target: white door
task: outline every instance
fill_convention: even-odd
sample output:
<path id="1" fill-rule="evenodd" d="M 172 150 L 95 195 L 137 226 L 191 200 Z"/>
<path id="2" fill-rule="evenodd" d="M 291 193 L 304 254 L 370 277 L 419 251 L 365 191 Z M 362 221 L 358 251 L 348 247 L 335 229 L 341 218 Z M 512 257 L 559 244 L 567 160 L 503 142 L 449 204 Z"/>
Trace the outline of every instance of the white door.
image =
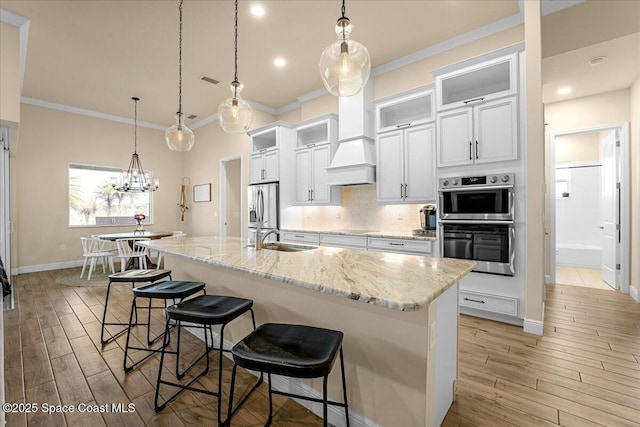
<path id="1" fill-rule="evenodd" d="M 310 179 L 311 175 L 310 171 L 311 163 L 311 149 L 300 149 L 295 152 L 295 202 L 301 204 L 306 204 L 310 203 L 310 194 L 311 184 Z"/>
<path id="2" fill-rule="evenodd" d="M 406 196 L 405 201 L 419 203 L 435 201 L 436 197 L 435 168 L 435 152 L 434 127 L 432 123 L 431 125 L 420 126 L 405 130 L 405 170 Z"/>
<path id="3" fill-rule="evenodd" d="M 386 133 L 378 136 L 377 145 L 377 155 L 378 159 L 377 172 L 377 181 L 378 201 L 383 202 L 402 202 L 404 193 L 403 164 L 404 160 L 403 153 L 403 131 L 399 130 Z"/>
<path id="4" fill-rule="evenodd" d="M 616 176 L 616 144 L 615 131 L 612 131 L 608 136 L 603 139 L 601 143 L 602 155 L 602 263 L 601 267 L 602 271 L 602 279 L 611 286 L 618 289 L 618 285 L 616 281 L 617 248 L 618 236 L 617 226 L 618 210 L 618 202 L 616 185 L 617 181 Z"/>
<path id="5" fill-rule="evenodd" d="M 279 179 L 278 162 L 278 149 L 264 153 L 264 170 L 265 168 L 264 177 L 264 181 L 276 181 Z"/>
<path id="6" fill-rule="evenodd" d="M 488 102 L 474 107 L 474 159 L 476 163 L 484 163 L 500 161 L 514 160 L 518 158 L 517 146 L 518 136 L 516 96 L 507 98 Z"/>
<path id="7" fill-rule="evenodd" d="M 439 114 L 437 118 L 438 150 L 438 166 L 444 166 L 465 165 L 473 163 L 473 151 L 472 142 L 473 136 L 472 111 L 471 107 L 468 107 Z"/>
<path id="8" fill-rule="evenodd" d="M 315 203 L 330 203 L 330 187 L 327 183 L 327 174 L 326 169 L 330 163 L 330 148 L 329 144 L 320 146 L 317 146 L 312 149 L 311 164 L 312 184 L 311 188 L 313 192 L 312 195 L 312 201 Z"/>

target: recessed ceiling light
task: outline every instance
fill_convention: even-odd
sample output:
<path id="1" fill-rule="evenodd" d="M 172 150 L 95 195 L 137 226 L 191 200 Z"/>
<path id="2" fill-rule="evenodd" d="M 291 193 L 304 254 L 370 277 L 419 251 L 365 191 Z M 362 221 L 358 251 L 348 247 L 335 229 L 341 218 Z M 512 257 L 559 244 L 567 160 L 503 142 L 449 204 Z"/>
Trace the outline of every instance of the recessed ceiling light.
<path id="1" fill-rule="evenodd" d="M 560 95 L 564 95 L 568 94 L 573 90 L 569 87 L 563 87 L 559 89 L 558 88 L 557 94 Z"/>
<path id="2" fill-rule="evenodd" d="M 262 6 L 258 5 L 253 5 L 250 10 L 253 15 L 257 17 L 261 17 L 265 15 L 265 10 Z"/>
<path id="3" fill-rule="evenodd" d="M 596 66 L 600 65 L 604 62 L 606 57 L 604 56 L 597 56 L 599 57 L 595 57 L 589 60 L 589 64 L 592 66 Z"/>
<path id="4" fill-rule="evenodd" d="M 283 68 L 286 64 L 286 60 L 285 59 L 281 57 L 277 57 L 274 61 L 274 65 L 279 68 Z"/>

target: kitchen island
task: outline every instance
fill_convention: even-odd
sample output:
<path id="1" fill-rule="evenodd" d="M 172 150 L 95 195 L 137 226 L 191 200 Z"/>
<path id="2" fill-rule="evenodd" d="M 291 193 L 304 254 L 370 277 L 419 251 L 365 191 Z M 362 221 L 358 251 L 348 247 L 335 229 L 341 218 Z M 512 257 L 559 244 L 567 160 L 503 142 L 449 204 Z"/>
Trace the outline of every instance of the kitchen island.
<path id="1" fill-rule="evenodd" d="M 354 425 L 412 426 L 439 425 L 453 399 L 453 382 L 456 378 L 457 350 L 458 281 L 474 267 L 474 262 L 338 248 L 321 247 L 297 252 L 287 252 L 265 249 L 257 251 L 238 238 L 213 236 L 152 241 L 145 244 L 166 254 L 166 268 L 173 269 L 173 277 L 179 280 L 197 280 L 207 282 L 207 293 L 230 295 L 253 299 L 257 323 L 274 322 L 300 323 L 344 331 L 344 349 L 349 402 Z M 274 386 L 298 393 L 319 396 L 322 381 L 305 381 L 274 378 Z M 229 328 L 230 345 L 243 337 L 251 330 L 249 319 L 243 319 Z M 329 396 L 341 402 L 340 376 L 334 373 L 329 377 Z M 343 426 L 342 409 L 330 407 L 329 422 Z"/>

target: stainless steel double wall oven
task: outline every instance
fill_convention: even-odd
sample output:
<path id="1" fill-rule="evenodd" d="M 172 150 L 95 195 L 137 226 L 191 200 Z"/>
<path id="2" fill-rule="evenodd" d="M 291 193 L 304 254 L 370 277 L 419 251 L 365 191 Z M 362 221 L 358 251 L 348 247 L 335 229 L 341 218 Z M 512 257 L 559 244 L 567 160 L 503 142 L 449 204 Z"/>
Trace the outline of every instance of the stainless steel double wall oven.
<path id="1" fill-rule="evenodd" d="M 441 252 L 443 257 L 474 260 L 478 265 L 474 271 L 513 276 L 515 272 L 515 229 L 514 225 L 515 213 L 514 173 L 502 173 L 497 174 L 467 177 L 441 178 L 439 182 L 439 197 Z"/>

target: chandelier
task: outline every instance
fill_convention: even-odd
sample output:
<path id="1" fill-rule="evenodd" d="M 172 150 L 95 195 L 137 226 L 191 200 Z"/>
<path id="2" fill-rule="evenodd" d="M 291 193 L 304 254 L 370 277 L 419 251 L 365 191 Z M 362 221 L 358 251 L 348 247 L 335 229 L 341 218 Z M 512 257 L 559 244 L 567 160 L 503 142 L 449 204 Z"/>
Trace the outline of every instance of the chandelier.
<path id="1" fill-rule="evenodd" d="M 174 151 L 190 151 L 194 145 L 195 137 L 193 131 L 188 128 L 184 123 L 184 115 L 182 112 L 182 30 L 182 12 L 183 0 L 180 0 L 179 7 L 179 106 L 178 111 L 176 114 L 176 123 L 165 131 L 165 140 L 168 147 Z"/>
<path id="2" fill-rule="evenodd" d="M 366 84 L 370 74 L 371 68 L 370 57 L 367 48 L 357 41 L 350 39 L 352 28 L 350 21 L 345 15 L 345 0 L 342 0 L 342 15 L 337 21 L 335 31 L 338 36 L 338 40 L 327 47 L 321 55 L 319 66 L 321 78 L 326 89 L 335 96 L 347 97 L 355 95 L 361 91 Z"/>
<path id="3" fill-rule="evenodd" d="M 234 79 L 231 84 L 230 89 L 232 93 L 232 97 L 220 103 L 218 110 L 219 116 L 219 122 L 223 130 L 228 133 L 235 134 L 247 133 L 253 118 L 252 109 L 250 105 L 240 97 L 240 93 L 243 87 L 238 80 L 238 1 L 235 0 L 235 16 L 234 27 L 235 37 L 234 66 L 235 70 Z"/>
<path id="4" fill-rule="evenodd" d="M 123 170 L 120 179 L 117 177 L 111 177 L 111 183 L 113 188 L 118 192 L 137 193 L 152 191 L 156 191 L 159 187 L 159 179 L 153 179 L 149 172 L 145 172 L 137 152 L 137 103 L 140 99 L 136 97 L 131 97 L 134 102 L 134 152 L 127 170 Z"/>

